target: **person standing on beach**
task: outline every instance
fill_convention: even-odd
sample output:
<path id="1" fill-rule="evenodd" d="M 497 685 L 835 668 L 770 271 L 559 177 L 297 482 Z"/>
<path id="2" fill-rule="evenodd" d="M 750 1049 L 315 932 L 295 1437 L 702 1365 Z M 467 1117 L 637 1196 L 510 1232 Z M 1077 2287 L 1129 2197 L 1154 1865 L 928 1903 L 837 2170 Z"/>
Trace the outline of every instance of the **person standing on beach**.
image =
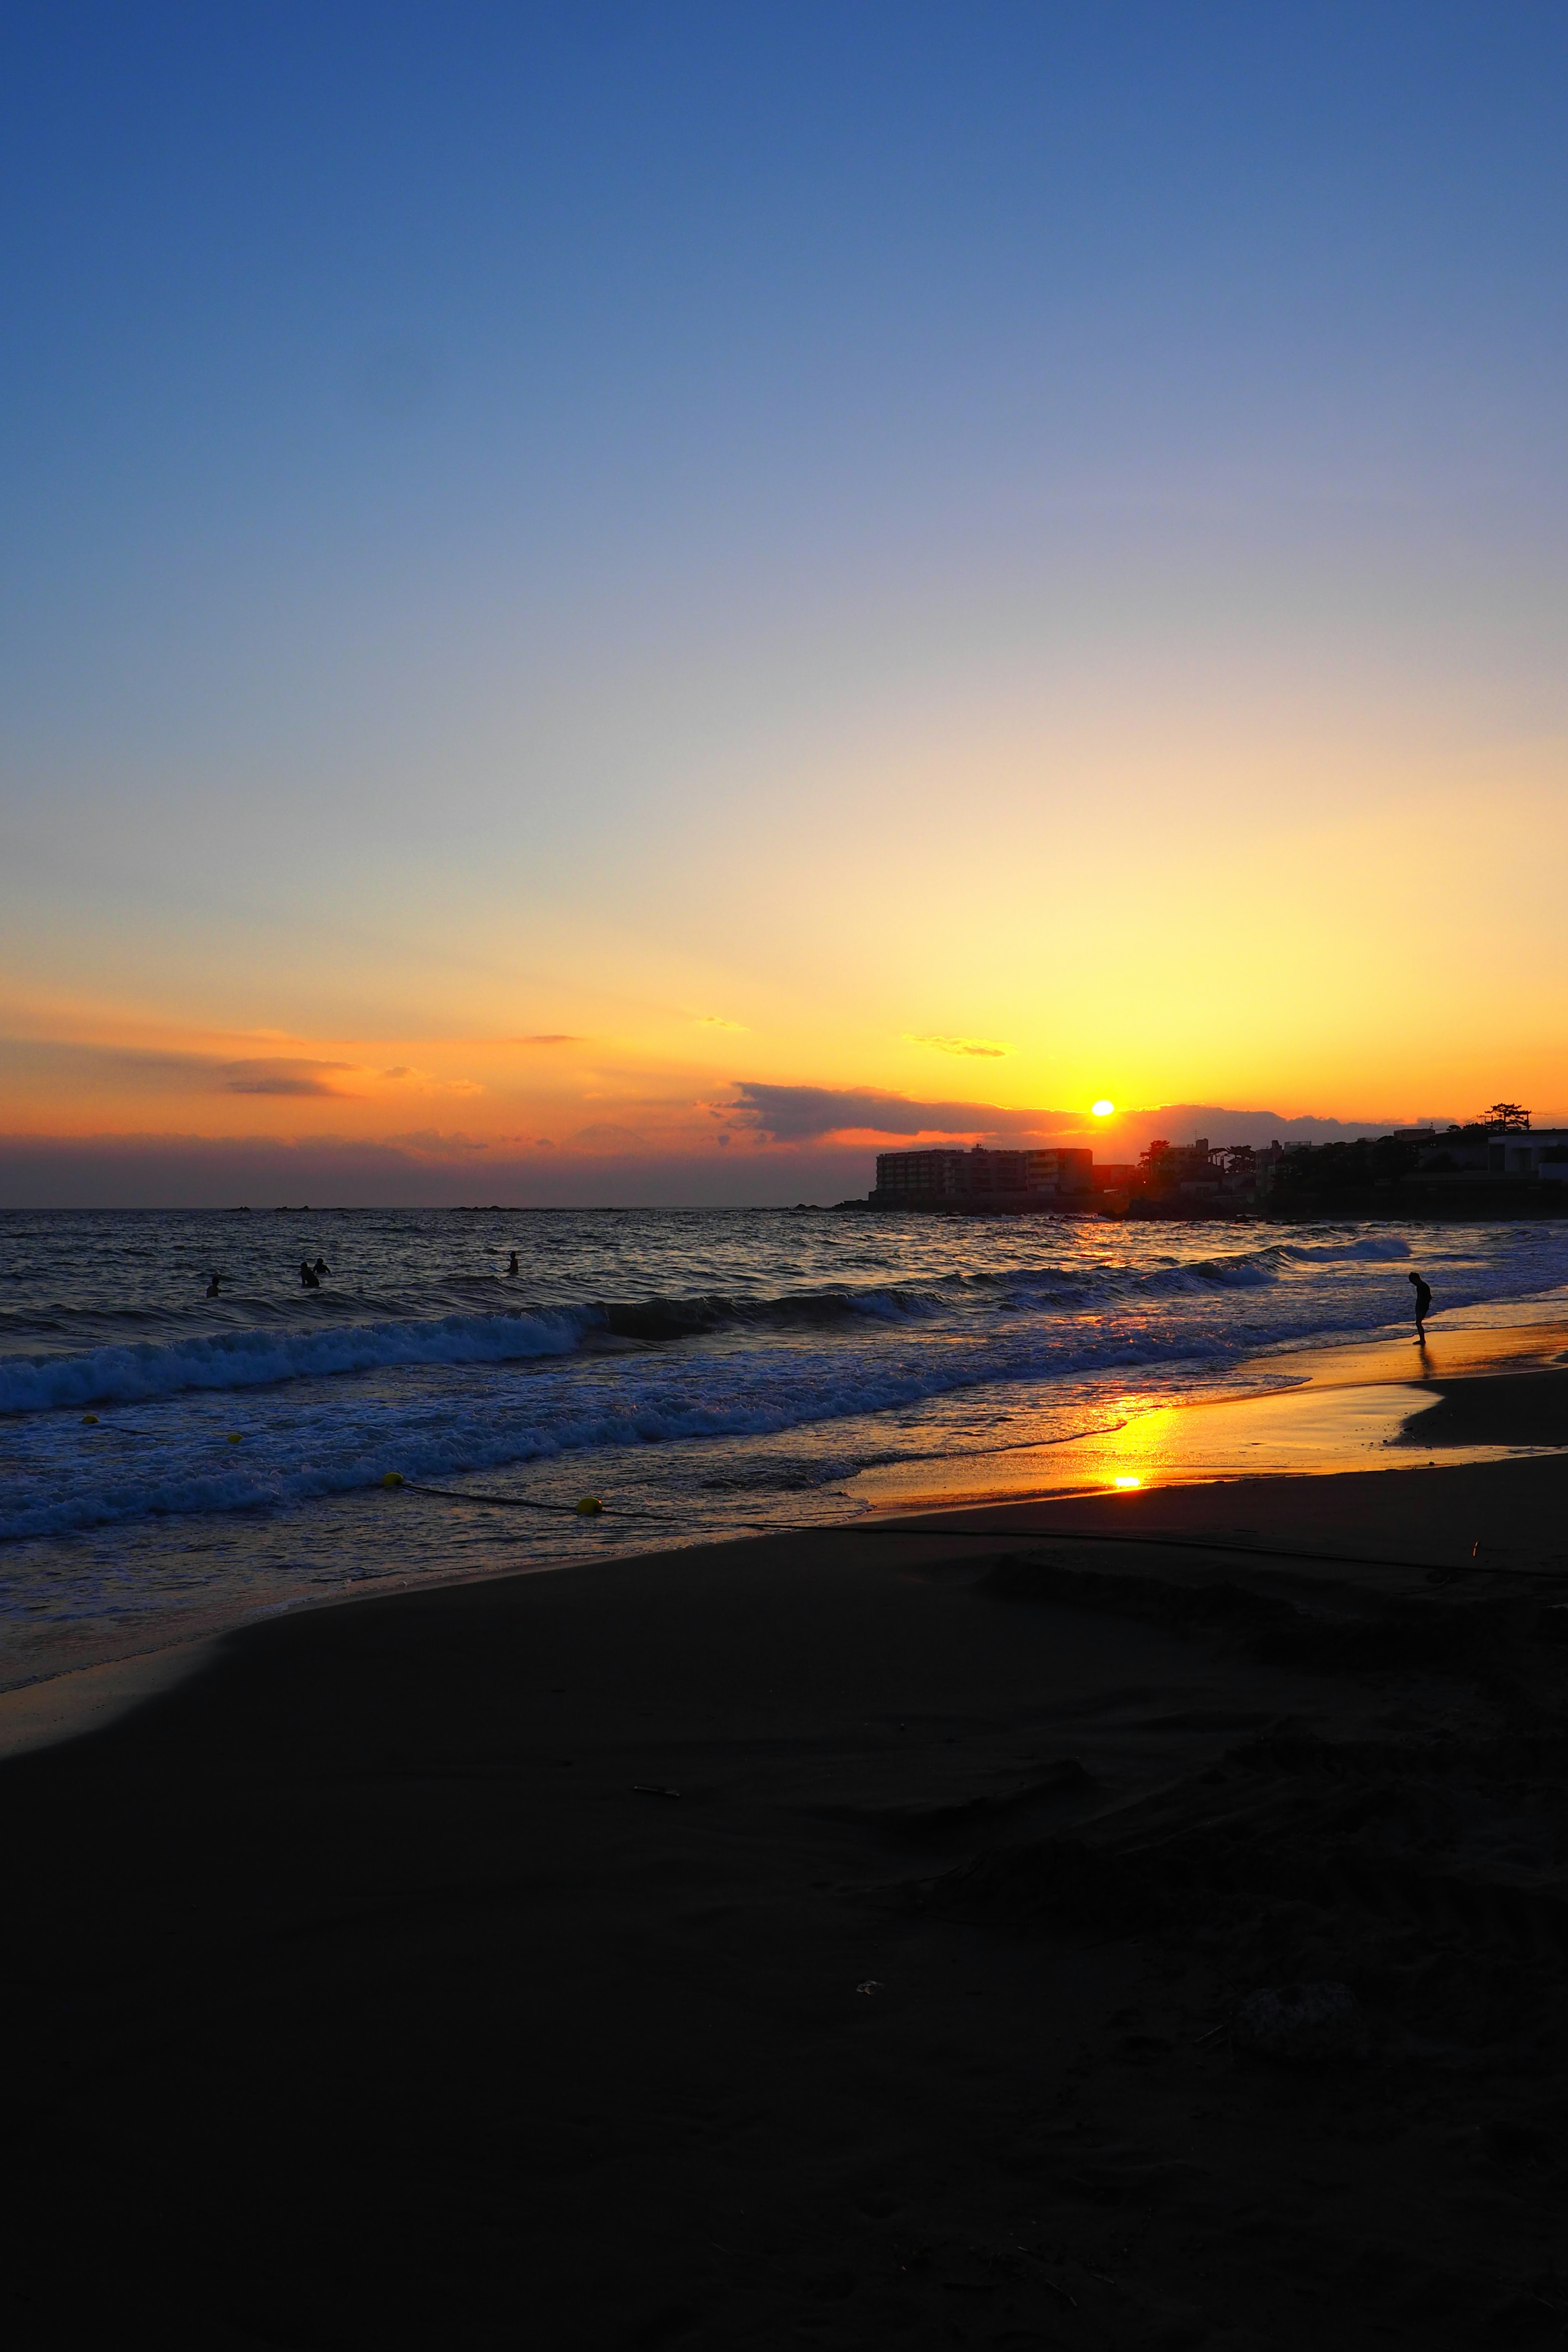
<path id="1" fill-rule="evenodd" d="M 1415 1286 L 1415 1316 L 1418 1344 L 1424 1344 L 1426 1336 L 1423 1324 L 1431 1306 L 1432 1292 L 1423 1277 L 1413 1270 L 1406 1278 Z"/>

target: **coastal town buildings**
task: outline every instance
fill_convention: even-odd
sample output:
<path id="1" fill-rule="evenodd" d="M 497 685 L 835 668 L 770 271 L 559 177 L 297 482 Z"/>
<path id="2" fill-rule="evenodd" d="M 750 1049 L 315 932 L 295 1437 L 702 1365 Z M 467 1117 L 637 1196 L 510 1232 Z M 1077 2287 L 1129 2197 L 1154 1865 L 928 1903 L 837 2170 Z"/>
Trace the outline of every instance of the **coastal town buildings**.
<path id="1" fill-rule="evenodd" d="M 1527 1108 L 1500 1102 L 1474 1120 L 1440 1129 L 1431 1124 L 1336 1142 L 1215 1145 L 1201 1135 L 1186 1144 L 1154 1139 L 1135 1163 L 1100 1163 L 1088 1148 L 1008 1149 L 931 1147 L 880 1153 L 868 1207 L 976 1214 L 1039 1212 L 1162 1217 L 1247 1214 L 1523 1214 L 1568 1213 L 1568 1127 L 1532 1129 Z"/>
<path id="2" fill-rule="evenodd" d="M 1415 1143 L 1418 1178 L 1485 1175 L 1534 1178 L 1546 1181 L 1568 1182 L 1568 1128 L 1531 1129 L 1527 1125 L 1496 1129 L 1478 1121 L 1465 1128 L 1404 1131 L 1406 1138 Z"/>

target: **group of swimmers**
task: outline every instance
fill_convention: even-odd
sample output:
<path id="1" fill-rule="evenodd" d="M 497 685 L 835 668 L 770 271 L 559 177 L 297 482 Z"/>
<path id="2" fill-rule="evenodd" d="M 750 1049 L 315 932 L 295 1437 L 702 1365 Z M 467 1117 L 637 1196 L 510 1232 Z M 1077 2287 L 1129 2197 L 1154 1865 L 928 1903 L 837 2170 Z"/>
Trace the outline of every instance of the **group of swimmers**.
<path id="1" fill-rule="evenodd" d="M 320 1289 L 321 1275 L 330 1275 L 332 1269 L 320 1254 L 313 1265 L 307 1260 L 301 1260 L 300 1273 L 300 1285 L 307 1289 Z M 211 1298 L 221 1297 L 221 1274 L 215 1270 L 211 1274 L 205 1296 Z M 510 1253 L 509 1276 L 518 1276 L 520 1270 L 518 1251 L 514 1250 Z"/>
<path id="2" fill-rule="evenodd" d="M 300 1270 L 301 1286 L 313 1289 L 321 1288 L 321 1276 L 332 1271 L 323 1256 L 319 1255 L 313 1265 L 309 1261 L 301 1260 Z M 210 1298 L 221 1297 L 221 1273 L 216 1270 L 211 1273 L 205 1296 Z"/>
<path id="3" fill-rule="evenodd" d="M 1415 1287 L 1415 1319 L 1418 1342 L 1425 1342 L 1425 1319 L 1429 1311 L 1432 1294 L 1429 1286 L 1418 1273 L 1411 1272 L 1407 1278 Z M 321 1288 L 321 1276 L 332 1271 L 323 1257 L 319 1255 L 313 1265 L 308 1260 L 301 1260 L 300 1273 L 301 1286 L 311 1290 Z M 210 1298 L 220 1297 L 220 1273 L 213 1271 L 205 1296 Z M 508 1275 L 514 1277 L 520 1274 L 519 1253 L 513 1249 L 510 1254 Z"/>

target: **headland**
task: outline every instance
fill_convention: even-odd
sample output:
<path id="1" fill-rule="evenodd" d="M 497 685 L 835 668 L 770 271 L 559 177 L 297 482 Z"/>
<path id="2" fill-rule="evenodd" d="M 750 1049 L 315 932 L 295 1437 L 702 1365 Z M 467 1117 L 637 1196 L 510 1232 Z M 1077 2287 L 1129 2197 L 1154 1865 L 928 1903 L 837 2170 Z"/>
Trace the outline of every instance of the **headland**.
<path id="1" fill-rule="evenodd" d="M 1380 1137 L 1321 1143 L 1217 1144 L 1200 1135 L 1184 1143 L 1155 1139 L 1135 1162 L 1098 1162 L 1090 1149 L 991 1150 L 930 1147 L 879 1154 L 875 1185 L 864 1202 L 846 1201 L 839 1207 L 969 1215 L 1093 1213 L 1116 1219 L 1434 1220 L 1553 1217 L 1568 1213 L 1568 1128 L 1531 1129 L 1529 1113 L 1510 1103 L 1462 1126 L 1403 1129 Z"/>

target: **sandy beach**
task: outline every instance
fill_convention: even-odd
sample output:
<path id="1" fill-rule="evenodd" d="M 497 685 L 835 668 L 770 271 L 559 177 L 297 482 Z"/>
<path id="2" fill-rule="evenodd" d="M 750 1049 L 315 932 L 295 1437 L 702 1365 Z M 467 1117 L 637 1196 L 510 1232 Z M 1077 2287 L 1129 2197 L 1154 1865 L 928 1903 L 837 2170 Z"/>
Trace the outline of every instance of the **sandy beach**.
<path id="1" fill-rule="evenodd" d="M 448 2345 L 1213 2347 L 1558 2343 L 1568 2327 L 1563 2124 L 1568 2113 L 1567 1454 L 1477 1453 L 1568 1442 L 1568 1331 L 1541 1326 L 1436 1346 L 1413 1398 L 1408 1351 L 1367 1350 L 1358 1385 L 1397 1393 L 1393 1469 L 1314 1458 L 1315 1475 L 1224 1475 L 1170 1445 L 1142 1488 L 945 1496 L 912 1530 L 891 1520 L 378 1598 L 259 1622 L 190 1652 L 0 1702 L 10 1979 L 8 2305 L 13 2340 L 48 2345 L 138 2330 L 213 2346 Z M 1343 1351 L 1294 1392 L 1298 1415 L 1354 1391 Z"/>

